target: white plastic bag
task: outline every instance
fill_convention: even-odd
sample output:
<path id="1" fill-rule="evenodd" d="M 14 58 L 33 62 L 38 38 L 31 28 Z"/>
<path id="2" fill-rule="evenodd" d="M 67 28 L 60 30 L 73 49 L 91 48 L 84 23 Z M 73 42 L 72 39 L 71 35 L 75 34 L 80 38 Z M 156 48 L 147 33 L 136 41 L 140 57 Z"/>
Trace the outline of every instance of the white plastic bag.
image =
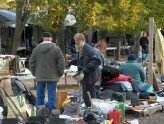
<path id="1" fill-rule="evenodd" d="M 104 100 L 96 99 L 92 99 L 93 108 L 96 109 L 100 110 L 103 114 L 107 114 L 108 112 L 113 110 L 116 106 L 118 103 L 117 101 Z"/>
<path id="2" fill-rule="evenodd" d="M 76 20 L 74 16 L 70 14 L 68 14 L 65 19 L 65 26 L 71 26 L 75 24 L 76 22 Z"/>

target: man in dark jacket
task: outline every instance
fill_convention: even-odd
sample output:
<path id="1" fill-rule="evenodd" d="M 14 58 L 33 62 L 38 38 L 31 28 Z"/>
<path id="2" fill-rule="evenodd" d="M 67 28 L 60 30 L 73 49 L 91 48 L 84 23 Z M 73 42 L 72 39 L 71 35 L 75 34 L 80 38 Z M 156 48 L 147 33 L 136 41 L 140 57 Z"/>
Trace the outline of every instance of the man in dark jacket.
<path id="1" fill-rule="evenodd" d="M 85 36 L 81 33 L 78 33 L 74 35 L 75 44 L 76 50 L 78 54 L 78 59 L 76 60 L 72 60 L 77 62 L 77 64 L 79 71 L 82 70 L 84 74 L 84 78 L 81 81 L 83 92 L 83 96 L 84 102 L 87 107 L 89 107 L 91 106 L 87 92 L 89 92 L 91 96 L 91 98 L 96 98 L 96 94 L 95 83 L 101 78 L 99 66 L 101 62 L 100 54 L 99 54 L 97 50 L 88 44 L 87 44 L 85 40 Z"/>
<path id="2" fill-rule="evenodd" d="M 65 66 L 63 53 L 62 53 L 61 49 L 54 44 L 52 42 L 52 37 L 51 33 L 47 32 L 44 32 L 42 35 L 43 42 L 37 45 L 36 49 L 35 47 L 30 58 L 29 63 L 30 69 L 34 77 L 35 75 L 37 82 L 37 93 L 36 106 L 41 108 L 45 107 L 50 110 L 55 110 L 56 108 L 56 88 L 57 82 L 58 82 L 60 77 L 63 75 Z M 48 102 L 45 106 L 44 99 L 45 101 L 45 90 L 47 84 L 48 92 Z"/>
<path id="3" fill-rule="evenodd" d="M 141 42 L 139 42 L 142 49 L 142 60 L 147 61 L 148 57 L 148 47 L 149 41 L 148 40 L 148 36 L 147 32 L 143 32 L 143 34 L 139 41 Z"/>

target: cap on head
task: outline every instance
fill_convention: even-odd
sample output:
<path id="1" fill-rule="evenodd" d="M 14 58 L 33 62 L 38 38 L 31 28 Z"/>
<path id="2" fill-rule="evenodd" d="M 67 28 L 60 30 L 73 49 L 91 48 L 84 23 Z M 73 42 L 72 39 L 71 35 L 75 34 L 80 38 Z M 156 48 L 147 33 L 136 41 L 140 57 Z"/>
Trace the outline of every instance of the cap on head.
<path id="1" fill-rule="evenodd" d="M 43 32 L 42 37 L 52 37 L 52 34 L 49 32 Z"/>
<path id="2" fill-rule="evenodd" d="M 138 57 L 134 54 L 129 54 L 127 60 L 130 61 L 135 61 L 137 58 Z"/>

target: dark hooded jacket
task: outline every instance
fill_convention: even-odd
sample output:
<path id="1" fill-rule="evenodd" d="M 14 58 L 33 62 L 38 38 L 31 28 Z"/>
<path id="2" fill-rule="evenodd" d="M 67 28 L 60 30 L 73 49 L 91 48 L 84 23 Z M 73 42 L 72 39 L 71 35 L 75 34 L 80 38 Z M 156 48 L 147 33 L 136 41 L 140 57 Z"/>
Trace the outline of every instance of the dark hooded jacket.
<path id="1" fill-rule="evenodd" d="M 61 49 L 52 43 L 48 42 L 45 43 L 43 42 L 39 44 L 38 44 L 36 48 L 35 47 L 30 58 L 29 63 L 30 69 L 34 77 L 35 76 L 37 80 L 38 81 L 58 81 L 61 76 L 63 75 L 65 66 L 63 53 L 62 53 Z"/>
<path id="2" fill-rule="evenodd" d="M 140 43 L 139 41 L 141 48 L 142 46 L 142 52 L 144 53 L 148 53 L 148 46 L 149 42 L 147 37 L 141 37 L 140 39 Z"/>
<path id="3" fill-rule="evenodd" d="M 83 81 L 82 79 L 81 83 L 86 82 L 90 84 L 95 83 L 101 79 L 101 72 L 99 68 L 99 66 L 101 63 L 101 59 L 100 55 L 97 50 L 89 45 L 90 44 L 85 43 L 84 48 L 83 46 L 83 51 L 79 57 L 79 60 L 75 59 L 71 61 L 72 66 L 73 65 L 76 65 L 83 68 L 84 76 Z"/>

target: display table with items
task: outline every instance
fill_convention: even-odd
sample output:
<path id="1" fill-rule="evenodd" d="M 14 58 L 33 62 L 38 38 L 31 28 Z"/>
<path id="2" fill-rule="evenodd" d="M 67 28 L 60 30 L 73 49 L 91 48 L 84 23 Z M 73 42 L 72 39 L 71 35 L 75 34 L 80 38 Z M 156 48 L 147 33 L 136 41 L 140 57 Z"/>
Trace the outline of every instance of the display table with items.
<path id="1" fill-rule="evenodd" d="M 31 112 L 27 112 L 32 110 L 32 108 L 35 109 L 35 107 L 33 107 L 35 102 L 35 97 L 31 92 L 29 88 L 22 83 L 19 79 L 14 76 L 13 76 L 17 66 L 16 67 L 14 62 L 14 64 L 12 63 L 13 61 L 16 57 L 13 55 L 0 55 L 0 95 L 1 103 L 0 101 L 1 115 L 0 122 L 1 122 L 5 124 L 10 124 L 10 121 L 14 122 L 11 124 L 15 124 L 20 123 L 22 124 L 26 122 L 28 117 L 31 116 Z M 33 115 L 34 117 L 34 114 Z"/>
<path id="2" fill-rule="evenodd" d="M 91 107 L 86 107 L 82 98 L 83 95 L 79 81 L 82 76 L 77 73 L 77 67 L 73 66 L 65 70 L 65 74 L 61 77 L 58 83 L 56 97 L 57 98 L 56 105 L 56 115 L 52 117 L 50 114 L 44 112 L 38 117 L 35 106 L 35 93 L 31 89 L 35 90 L 35 79 L 32 75 L 16 76 L 11 76 L 9 72 L 10 72 L 8 61 L 3 58 L 1 61 L 1 70 L 3 69 L 7 71 L 1 71 L 0 82 L 0 112 L 2 113 L 0 119 L 1 122 L 6 122 L 6 124 L 11 124 L 8 122 L 12 120 L 12 124 L 36 123 L 43 124 L 53 124 L 54 122 L 58 124 L 88 124 L 92 123 L 99 124 L 110 124 L 115 123 L 122 124 L 131 123 L 128 119 L 129 116 L 132 116 L 136 118 L 143 116 L 155 114 L 153 113 L 164 110 L 164 90 L 154 93 L 153 91 L 144 93 L 135 92 L 130 82 L 125 81 L 125 78 L 117 78 L 121 80 L 119 83 L 115 82 L 112 83 L 108 81 L 108 85 L 106 85 L 104 89 L 100 89 L 97 93 L 97 98 L 91 98 L 89 92 L 85 93 L 89 98 L 89 102 L 91 103 Z M 69 85 L 75 85 L 78 87 L 76 90 L 69 87 Z M 120 77 L 119 72 L 116 76 L 116 77 Z M 46 93 L 46 95 L 45 103 L 48 97 Z M 4 68 L 4 63 L 7 65 Z M 109 73 L 106 75 L 112 74 L 107 71 Z M 111 66 L 109 69 L 112 70 Z M 121 86 L 127 86 L 125 87 Z"/>
<path id="3" fill-rule="evenodd" d="M 35 103 L 35 96 L 26 85 L 25 85 L 18 79 L 12 76 L 8 75 L 9 76 L 3 77 L 1 75 L 0 80 L 0 97 L 1 101 L 0 108 L 1 106 L 3 110 L 2 113 L 3 113 L 0 120 L 1 122 L 6 121 L 8 122 L 9 120 L 13 119 L 17 120 L 17 123 L 13 123 L 15 124 L 19 123 L 23 124 L 28 121 L 28 118 L 32 116 L 36 116 L 36 109 L 34 105 Z M 6 122 L 5 124 L 7 124 Z"/>
<path id="4" fill-rule="evenodd" d="M 116 53 L 117 47 L 107 47 L 106 50 L 106 55 L 107 57 L 110 56 L 111 52 L 112 51 L 114 58 L 116 57 Z"/>

